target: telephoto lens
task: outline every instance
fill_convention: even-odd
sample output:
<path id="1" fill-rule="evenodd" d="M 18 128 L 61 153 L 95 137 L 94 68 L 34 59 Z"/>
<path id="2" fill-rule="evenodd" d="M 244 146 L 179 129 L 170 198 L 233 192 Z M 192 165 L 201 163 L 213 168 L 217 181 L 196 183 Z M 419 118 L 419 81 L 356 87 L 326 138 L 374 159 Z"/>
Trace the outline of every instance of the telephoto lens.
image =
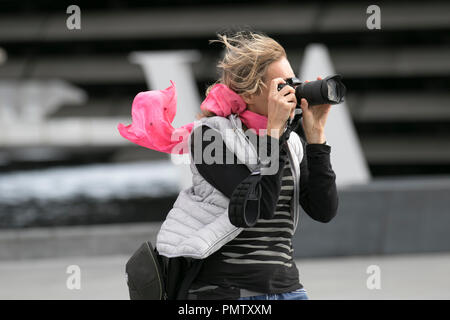
<path id="1" fill-rule="evenodd" d="M 338 104 L 344 101 L 344 99 L 346 92 L 346 88 L 342 81 L 342 75 L 332 75 L 325 78 L 325 79 L 302 83 L 298 78 L 291 78 L 286 80 L 286 84 L 282 84 L 278 85 L 278 91 L 286 85 L 289 85 L 295 88 L 296 97 L 299 105 L 302 98 L 304 98 L 308 101 L 308 105 L 311 106 L 325 104 Z"/>

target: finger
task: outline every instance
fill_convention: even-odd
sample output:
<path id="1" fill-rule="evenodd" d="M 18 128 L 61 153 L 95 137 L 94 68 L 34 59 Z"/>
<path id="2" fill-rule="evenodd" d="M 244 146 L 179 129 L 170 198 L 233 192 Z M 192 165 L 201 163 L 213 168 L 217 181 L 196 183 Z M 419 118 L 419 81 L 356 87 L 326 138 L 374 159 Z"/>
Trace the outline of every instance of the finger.
<path id="1" fill-rule="evenodd" d="M 295 103 L 294 101 L 292 107 L 291 111 L 290 118 L 293 119 L 295 115 L 295 111 L 297 107 L 297 102 L 295 99 Z"/>
<path id="2" fill-rule="evenodd" d="M 301 100 L 300 106 L 303 112 L 307 112 L 309 111 L 308 104 L 307 100 L 303 98 Z"/>
<path id="3" fill-rule="evenodd" d="M 297 108 L 294 107 L 291 112 L 290 117 L 290 119 L 293 119 L 295 115 L 295 109 Z"/>
<path id="4" fill-rule="evenodd" d="M 290 93 L 284 96 L 284 98 L 287 100 L 285 101 L 292 102 L 296 102 L 296 97 L 295 92 L 290 92 Z"/>
<path id="5" fill-rule="evenodd" d="M 283 106 L 287 113 L 289 113 L 289 117 L 292 117 L 292 114 L 295 109 L 297 104 L 294 102 L 284 102 Z"/>
<path id="6" fill-rule="evenodd" d="M 317 80 L 322 80 L 322 78 L 321 77 L 317 77 Z"/>
<path id="7" fill-rule="evenodd" d="M 269 92 L 271 93 L 269 94 L 276 95 L 278 92 L 278 85 L 286 83 L 284 79 L 282 78 L 274 78 L 271 82 Z"/>
<path id="8" fill-rule="evenodd" d="M 292 87 L 288 85 L 284 86 L 279 92 L 279 94 L 283 96 L 287 96 L 288 94 L 295 93 L 295 89 Z"/>

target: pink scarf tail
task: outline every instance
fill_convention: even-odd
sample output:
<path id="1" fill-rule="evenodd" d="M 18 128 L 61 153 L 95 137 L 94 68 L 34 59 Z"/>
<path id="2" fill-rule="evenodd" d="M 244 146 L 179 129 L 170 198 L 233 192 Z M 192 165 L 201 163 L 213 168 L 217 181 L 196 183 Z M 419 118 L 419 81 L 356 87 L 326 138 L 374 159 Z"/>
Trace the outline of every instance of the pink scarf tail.
<path id="1" fill-rule="evenodd" d="M 171 86 L 163 90 L 153 90 L 138 93 L 134 99 L 132 105 L 132 123 L 126 126 L 119 122 L 117 127 L 121 136 L 130 141 L 141 146 L 161 152 L 179 154 L 187 153 L 189 149 L 187 144 L 189 135 L 194 126 L 194 122 L 184 125 L 179 128 L 174 128 L 171 124 L 175 116 L 177 107 L 177 97 L 175 88 L 175 84 L 171 80 Z M 201 109 L 210 111 L 218 116 L 227 117 L 232 113 L 238 114 L 243 123 L 249 128 L 255 129 L 258 134 L 260 130 L 267 128 L 267 117 L 257 114 L 246 109 L 247 106 L 244 100 L 236 93 L 223 84 L 215 84 L 201 105 Z"/>

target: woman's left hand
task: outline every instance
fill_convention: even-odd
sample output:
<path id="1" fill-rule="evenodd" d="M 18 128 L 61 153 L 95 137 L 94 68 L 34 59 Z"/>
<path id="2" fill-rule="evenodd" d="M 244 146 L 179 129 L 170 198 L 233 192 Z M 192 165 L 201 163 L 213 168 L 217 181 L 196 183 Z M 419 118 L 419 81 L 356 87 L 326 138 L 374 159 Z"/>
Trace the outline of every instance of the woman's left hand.
<path id="1" fill-rule="evenodd" d="M 308 144 L 323 144 L 326 140 L 324 131 L 325 125 L 331 106 L 330 104 L 316 105 L 309 107 L 308 103 L 306 99 L 302 98 L 301 101 L 301 107 L 303 114 L 303 126 Z M 322 78 L 318 76 L 317 80 L 322 80 Z"/>

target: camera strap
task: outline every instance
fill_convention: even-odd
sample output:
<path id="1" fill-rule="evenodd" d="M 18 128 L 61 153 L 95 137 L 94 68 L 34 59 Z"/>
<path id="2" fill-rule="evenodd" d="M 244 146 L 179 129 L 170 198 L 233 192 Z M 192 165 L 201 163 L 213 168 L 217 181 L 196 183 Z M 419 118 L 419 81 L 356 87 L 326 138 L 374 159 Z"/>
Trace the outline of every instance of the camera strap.
<path id="1" fill-rule="evenodd" d="M 256 224 L 260 214 L 260 202 L 262 193 L 262 189 L 259 183 L 262 177 L 261 172 L 258 170 L 253 172 L 238 185 L 234 190 L 231 196 L 228 211 L 230 222 L 237 227 L 250 227 Z"/>
<path id="2" fill-rule="evenodd" d="M 281 143 L 282 144 L 286 142 L 289 138 L 291 132 L 297 130 L 298 127 L 300 123 L 300 121 L 302 117 L 302 109 L 298 107 L 296 107 L 295 112 L 295 114 L 293 118 L 288 120 L 287 128 L 286 129 L 282 136 L 279 138 L 282 140 Z"/>

